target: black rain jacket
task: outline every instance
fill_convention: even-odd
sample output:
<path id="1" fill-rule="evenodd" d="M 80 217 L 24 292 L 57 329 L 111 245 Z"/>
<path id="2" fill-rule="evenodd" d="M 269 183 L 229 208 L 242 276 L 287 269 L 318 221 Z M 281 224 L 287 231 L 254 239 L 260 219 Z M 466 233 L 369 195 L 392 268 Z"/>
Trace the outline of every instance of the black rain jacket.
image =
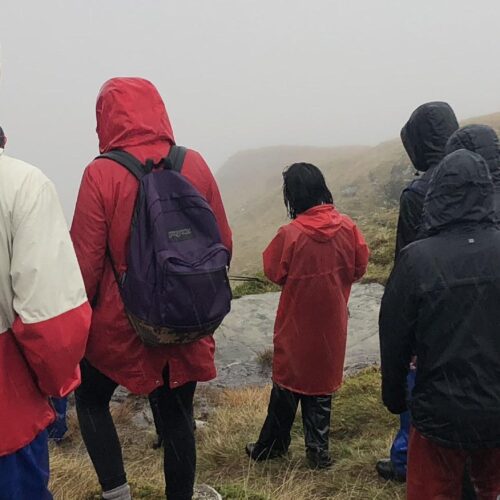
<path id="1" fill-rule="evenodd" d="M 467 449 L 500 448 L 500 231 L 494 223 L 493 185 L 486 161 L 480 156 L 467 150 L 459 150 L 447 156 L 433 174 L 425 202 L 423 220 L 426 236 L 403 249 L 389 280 L 383 297 L 379 321 L 382 367 L 382 398 L 389 411 L 398 414 L 407 409 L 407 393 L 406 378 L 411 355 L 416 354 L 418 358 L 416 382 L 409 405 L 413 424 L 420 433 L 442 446 Z"/>
<path id="2" fill-rule="evenodd" d="M 417 239 L 422 221 L 422 210 L 430 178 L 434 169 L 445 156 L 445 147 L 449 138 L 459 127 L 456 117 L 451 107 L 446 102 L 431 102 L 419 106 L 412 114 L 410 118 L 401 131 L 401 140 L 414 167 L 424 174 L 412 182 L 403 192 L 400 199 L 400 208 L 396 240 L 396 260 L 402 248 Z"/>
<path id="3" fill-rule="evenodd" d="M 492 128 L 486 125 L 468 125 L 461 128 L 450 137 L 445 147 L 446 155 L 459 149 L 465 149 L 479 154 L 486 160 L 491 174 L 494 186 L 495 217 L 497 223 L 500 223 L 500 148 L 498 136 Z"/>

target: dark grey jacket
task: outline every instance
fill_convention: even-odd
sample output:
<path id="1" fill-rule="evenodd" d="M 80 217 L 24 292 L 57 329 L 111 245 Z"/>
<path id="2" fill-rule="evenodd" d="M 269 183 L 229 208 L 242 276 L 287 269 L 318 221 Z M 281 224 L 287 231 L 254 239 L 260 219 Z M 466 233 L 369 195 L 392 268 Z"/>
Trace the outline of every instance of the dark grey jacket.
<path id="1" fill-rule="evenodd" d="M 479 155 L 462 149 L 447 156 L 435 170 L 431 178 L 424 206 L 423 225 L 428 236 L 409 245 L 403 249 L 389 280 L 383 297 L 379 321 L 382 365 L 382 393 L 384 403 L 392 413 L 401 413 L 407 409 L 406 377 L 412 353 L 417 355 L 418 365 L 416 383 L 409 406 L 413 424 L 420 433 L 443 446 L 476 449 L 500 447 L 500 233 L 495 224 L 492 180 L 485 160 Z"/>

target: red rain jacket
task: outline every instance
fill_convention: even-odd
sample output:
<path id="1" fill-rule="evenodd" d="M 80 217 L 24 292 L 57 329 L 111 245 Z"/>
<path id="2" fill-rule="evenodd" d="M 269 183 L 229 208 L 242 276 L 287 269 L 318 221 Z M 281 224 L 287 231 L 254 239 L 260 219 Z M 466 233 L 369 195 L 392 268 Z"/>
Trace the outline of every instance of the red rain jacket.
<path id="1" fill-rule="evenodd" d="M 139 183 L 125 168 L 110 160 L 98 159 L 91 162 L 84 173 L 77 202 L 71 233 L 90 302 L 93 303 L 93 316 L 86 357 L 91 364 L 110 378 L 135 393 L 148 393 L 163 384 L 162 373 L 167 364 L 170 371 L 170 386 L 174 388 L 191 381 L 208 381 L 216 376 L 214 361 L 215 342 L 211 337 L 190 344 L 165 346 L 152 348 L 145 347 L 129 324 L 114 276 L 109 254 L 119 274 L 126 270 L 126 260 L 131 221 Z M 100 92 L 97 103 L 97 131 L 101 153 L 120 148 L 132 154 L 143 163 L 148 159 L 158 162 L 167 155 L 174 142 L 174 136 L 164 104 L 156 88 L 148 81 L 137 78 L 116 78 L 106 82 Z M 182 173 L 207 200 L 213 209 L 221 231 L 223 243 L 231 250 L 232 238 L 218 188 L 212 173 L 199 153 L 189 149 L 186 155 Z"/>
<path id="2" fill-rule="evenodd" d="M 363 276 L 367 267 L 369 250 L 360 231 L 348 217 L 341 214 L 331 205 L 322 205 L 313 208 L 297 217 L 293 222 L 281 228 L 264 253 L 264 271 L 269 279 L 283 288 L 275 324 L 274 341 L 273 382 L 293 392 L 308 395 L 326 395 L 335 392 L 342 384 L 346 345 L 348 312 L 347 305 L 352 284 Z"/>

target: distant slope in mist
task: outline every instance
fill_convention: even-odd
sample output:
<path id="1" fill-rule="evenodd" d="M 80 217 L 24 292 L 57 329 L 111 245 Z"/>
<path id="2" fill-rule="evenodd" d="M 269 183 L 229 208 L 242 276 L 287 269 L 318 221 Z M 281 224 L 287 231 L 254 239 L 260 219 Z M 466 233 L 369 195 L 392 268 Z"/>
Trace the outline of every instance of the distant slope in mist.
<path id="1" fill-rule="evenodd" d="M 217 172 L 220 189 L 224 194 L 224 200 L 230 213 L 244 206 L 247 202 L 256 200 L 268 191 L 281 184 L 281 174 L 284 168 L 292 163 L 304 161 L 316 164 L 323 167 L 332 163 L 345 165 L 351 157 L 369 148 L 361 146 L 330 148 L 290 146 L 275 146 L 259 149 L 249 150 L 240 152 L 231 157 Z"/>
<path id="2" fill-rule="evenodd" d="M 260 267 L 260 253 L 275 233 L 278 227 L 286 222 L 286 217 L 281 190 L 282 186 L 282 172 L 285 167 L 295 162 L 305 161 L 315 164 L 327 172 L 331 172 L 337 183 L 341 178 L 343 185 L 349 181 L 351 174 L 344 170 L 348 168 L 370 148 L 365 146 L 356 146 L 331 148 L 288 146 L 277 146 L 240 152 L 229 159 L 216 174 L 234 235 L 235 250 L 233 270 L 252 272 Z"/>
<path id="3" fill-rule="evenodd" d="M 261 268 L 261 253 L 281 225 L 287 222 L 281 191 L 283 169 L 292 163 L 303 161 L 315 164 L 321 168 L 333 193 L 337 208 L 356 219 L 372 220 L 380 212 L 396 207 L 402 189 L 414 176 L 414 171 L 398 137 L 375 146 L 352 146 L 325 148 L 314 147 L 284 146 L 269 147 L 241 152 L 234 155 L 218 170 L 217 177 L 234 235 L 235 247 L 233 271 L 252 273 Z M 478 123 L 489 124 L 500 134 L 500 112 L 466 120 L 462 124 Z"/>

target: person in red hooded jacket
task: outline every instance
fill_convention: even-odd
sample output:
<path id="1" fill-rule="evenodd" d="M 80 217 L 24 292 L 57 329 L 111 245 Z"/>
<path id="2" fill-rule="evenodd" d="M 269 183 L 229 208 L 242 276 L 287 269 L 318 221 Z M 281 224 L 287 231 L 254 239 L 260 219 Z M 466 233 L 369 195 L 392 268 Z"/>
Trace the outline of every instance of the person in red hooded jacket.
<path id="1" fill-rule="evenodd" d="M 148 394 L 157 390 L 164 436 L 164 464 L 167 498 L 171 500 L 192 499 L 196 459 L 193 423 L 193 398 L 197 382 L 212 380 L 216 374 L 214 362 L 214 341 L 211 336 L 193 343 L 146 347 L 133 330 L 127 318 L 114 273 L 113 265 L 118 273 L 125 273 L 127 248 L 133 211 L 138 190 L 138 181 L 125 168 L 109 159 L 99 158 L 90 163 L 83 176 L 76 206 L 71 233 L 90 302 L 93 306 L 93 316 L 89 340 L 82 368 L 82 384 L 76 394 L 76 406 L 83 438 L 103 489 L 103 498 L 128 499 L 130 494 L 124 469 L 120 445 L 109 409 L 109 402 L 118 384 L 137 394 Z M 148 159 L 158 164 L 168 153 L 175 140 L 164 103 L 153 84 L 141 78 L 113 78 L 104 84 L 96 101 L 97 129 L 100 153 L 118 149 L 127 151 L 144 164 Z M 181 172 L 206 199 L 215 213 L 224 245 L 231 250 L 232 238 L 217 185 L 210 170 L 200 154 L 188 149 Z"/>
<path id="2" fill-rule="evenodd" d="M 347 305 L 352 284 L 364 275 L 368 263 L 369 251 L 361 233 L 353 222 L 335 209 L 331 193 L 320 170 L 312 164 L 298 163 L 289 167 L 284 173 L 284 200 L 292 222 L 281 228 L 264 253 L 264 271 L 269 280 L 283 287 L 276 319 L 274 335 L 273 384 L 267 417 L 257 442 L 247 445 L 246 453 L 256 461 L 279 457 L 287 452 L 290 442 L 290 433 L 299 402 L 301 403 L 305 437 L 306 452 L 309 463 L 313 468 L 324 468 L 332 465 L 328 447 L 332 395 L 341 387 L 346 346 L 348 312 Z"/>

